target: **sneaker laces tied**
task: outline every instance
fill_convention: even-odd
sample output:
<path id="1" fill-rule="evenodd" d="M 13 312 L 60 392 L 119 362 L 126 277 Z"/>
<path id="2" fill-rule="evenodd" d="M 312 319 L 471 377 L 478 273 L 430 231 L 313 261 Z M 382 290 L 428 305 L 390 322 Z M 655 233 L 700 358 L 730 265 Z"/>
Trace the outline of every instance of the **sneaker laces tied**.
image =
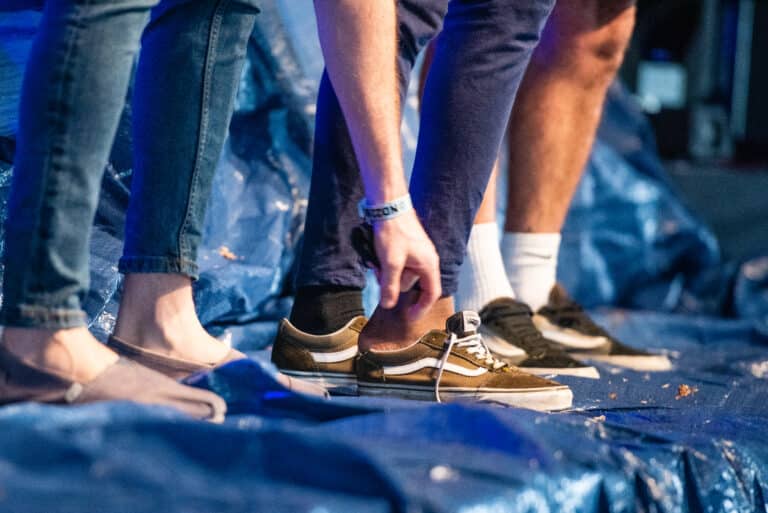
<path id="1" fill-rule="evenodd" d="M 490 370 L 497 370 L 507 366 L 507 364 L 495 358 L 483 340 L 481 335 L 477 333 L 464 337 L 460 338 L 454 333 L 451 332 L 445 344 L 445 349 L 438 364 L 438 374 L 435 383 L 434 389 L 436 402 L 441 403 L 439 388 L 445 365 L 454 347 L 464 348 L 467 353 L 482 361 Z"/>

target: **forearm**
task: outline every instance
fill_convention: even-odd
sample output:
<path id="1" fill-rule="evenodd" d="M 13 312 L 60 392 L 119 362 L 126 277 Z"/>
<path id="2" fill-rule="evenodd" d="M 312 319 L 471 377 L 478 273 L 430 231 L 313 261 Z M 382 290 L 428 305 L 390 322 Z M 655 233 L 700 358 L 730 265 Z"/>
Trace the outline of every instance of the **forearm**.
<path id="1" fill-rule="evenodd" d="M 381 203 L 406 194 L 408 190 L 403 171 L 400 135 L 400 111 L 396 65 L 397 40 L 396 33 L 396 6 L 394 0 L 314 0 L 320 39 L 328 74 L 343 111 L 360 169 L 367 199 L 372 203 Z"/>

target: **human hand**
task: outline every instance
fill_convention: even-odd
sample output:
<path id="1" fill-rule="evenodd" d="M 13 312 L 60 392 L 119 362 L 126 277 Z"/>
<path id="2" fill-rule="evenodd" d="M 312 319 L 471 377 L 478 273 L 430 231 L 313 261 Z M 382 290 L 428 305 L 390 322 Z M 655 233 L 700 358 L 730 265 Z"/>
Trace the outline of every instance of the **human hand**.
<path id="1" fill-rule="evenodd" d="M 397 304 L 400 293 L 411 289 L 418 281 L 420 285 L 420 293 L 417 302 L 408 308 L 408 316 L 414 320 L 420 318 L 441 297 L 441 290 L 439 266 L 439 259 L 433 244 L 427 235 L 413 210 L 395 218 L 376 222 L 373 227 L 375 251 L 380 265 L 377 276 L 381 289 L 380 307 L 387 309 L 393 308 Z"/>

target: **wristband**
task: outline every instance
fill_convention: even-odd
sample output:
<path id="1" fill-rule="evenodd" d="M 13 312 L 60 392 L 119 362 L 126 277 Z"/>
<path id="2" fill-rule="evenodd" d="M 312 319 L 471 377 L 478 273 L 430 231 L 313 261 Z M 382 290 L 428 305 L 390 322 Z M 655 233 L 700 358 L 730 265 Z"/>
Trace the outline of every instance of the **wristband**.
<path id="1" fill-rule="evenodd" d="M 363 199 L 358 205 L 358 209 L 360 217 L 370 224 L 372 224 L 377 221 L 384 221 L 396 218 L 409 211 L 413 208 L 410 195 L 407 194 L 403 196 L 390 201 L 374 205 L 367 204 L 367 200 Z"/>

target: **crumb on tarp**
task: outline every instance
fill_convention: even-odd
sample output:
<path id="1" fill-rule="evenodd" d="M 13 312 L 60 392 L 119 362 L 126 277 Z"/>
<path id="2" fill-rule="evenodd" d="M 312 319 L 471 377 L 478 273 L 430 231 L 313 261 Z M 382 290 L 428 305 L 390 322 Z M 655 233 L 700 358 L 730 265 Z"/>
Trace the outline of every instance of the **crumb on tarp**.
<path id="1" fill-rule="evenodd" d="M 677 400 L 682 398 L 687 397 L 696 393 L 698 389 L 685 384 L 678 385 L 677 394 L 675 398 Z"/>
<path id="2" fill-rule="evenodd" d="M 237 255 L 230 250 L 227 246 L 221 246 L 218 251 L 219 255 L 228 260 L 236 260 L 238 259 Z"/>
<path id="3" fill-rule="evenodd" d="M 666 383 L 660 388 L 665 389 L 666 389 L 670 387 L 671 386 L 670 383 Z"/>
<path id="4" fill-rule="evenodd" d="M 616 392 L 613 392 L 609 393 L 609 399 L 614 400 L 618 397 Z"/>

